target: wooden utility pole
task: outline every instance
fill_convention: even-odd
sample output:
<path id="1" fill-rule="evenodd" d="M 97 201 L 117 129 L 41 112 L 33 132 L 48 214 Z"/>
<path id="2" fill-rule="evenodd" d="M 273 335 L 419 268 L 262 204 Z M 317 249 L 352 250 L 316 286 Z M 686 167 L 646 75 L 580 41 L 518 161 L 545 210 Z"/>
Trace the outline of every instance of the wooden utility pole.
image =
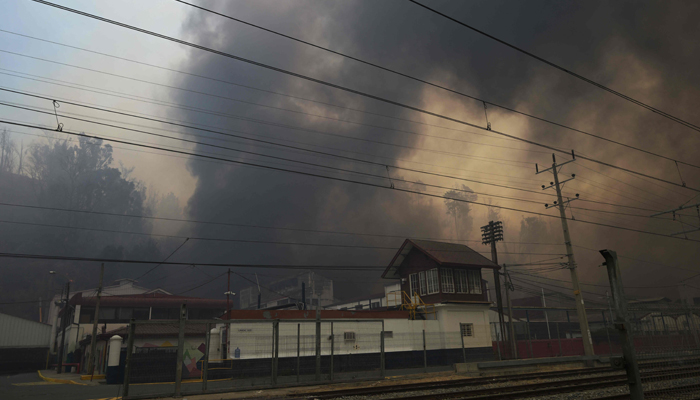
<path id="1" fill-rule="evenodd" d="M 503 266 L 505 279 L 506 297 L 508 312 L 508 318 L 509 338 L 511 350 L 511 354 L 514 359 L 518 357 L 517 345 L 514 326 L 513 319 L 512 302 L 511 304 L 510 294 L 509 294 L 512 289 L 512 285 L 509 280 L 509 277 L 507 271 L 507 266 L 504 264 Z"/>
<path id="2" fill-rule="evenodd" d="M 552 206 L 545 204 L 546 208 L 556 207 L 559 209 L 566 248 L 568 260 L 568 268 L 570 271 L 577 314 L 579 322 L 585 355 L 590 356 L 594 355 L 593 345 L 584 303 L 578 280 L 577 267 L 574 256 L 572 244 L 565 211 L 565 205 L 573 201 L 578 199 L 578 193 L 574 199 L 567 199 L 566 204 L 563 200 L 561 189 L 563 184 L 575 178 L 575 173 L 570 178 L 560 182 L 558 175 L 558 170 L 565 164 L 575 161 L 575 156 L 572 150 L 572 155 L 573 159 L 558 165 L 554 154 L 552 155 L 553 163 L 551 167 L 540 172 L 536 164 L 536 170 L 537 174 L 549 171 L 553 173 L 554 180 L 548 187 L 542 186 L 543 190 L 553 188 L 556 190 L 557 199 Z"/>
<path id="3" fill-rule="evenodd" d="M 103 286 L 104 267 L 104 263 L 102 263 L 100 272 L 99 283 L 96 298 L 96 302 L 93 325 L 91 340 L 91 348 L 89 357 L 88 368 L 88 373 L 92 376 L 94 372 L 97 340 L 96 339 L 98 324 L 98 320 L 100 304 L 101 294 Z"/>
<path id="4" fill-rule="evenodd" d="M 623 352 L 623 362 L 627 375 L 630 394 L 630 398 L 634 400 L 644 400 L 644 394 L 633 341 L 631 336 L 629 322 L 627 318 L 627 304 L 624 293 L 616 252 L 611 250 L 600 250 L 600 252 L 606 260 L 605 264 L 607 268 L 615 314 L 614 325 L 618 330 Z"/>
<path id="5" fill-rule="evenodd" d="M 62 330 L 61 347 L 60 345 L 57 366 L 57 374 L 60 374 L 62 372 L 64 351 L 65 344 L 66 322 L 70 307 L 69 303 L 70 281 L 66 282 L 66 293 L 65 302 L 63 310 L 63 315 L 61 320 Z"/>
<path id="6" fill-rule="evenodd" d="M 496 242 L 503 240 L 503 230 L 501 221 L 490 221 L 489 224 L 481 227 L 482 233 L 482 244 L 490 244 L 491 248 L 492 260 L 494 264 L 498 265 Z M 503 306 L 500 279 L 500 273 L 498 269 L 494 269 L 494 282 L 499 322 L 499 328 L 501 333 L 501 337 L 505 340 L 505 326 L 503 314 Z"/>

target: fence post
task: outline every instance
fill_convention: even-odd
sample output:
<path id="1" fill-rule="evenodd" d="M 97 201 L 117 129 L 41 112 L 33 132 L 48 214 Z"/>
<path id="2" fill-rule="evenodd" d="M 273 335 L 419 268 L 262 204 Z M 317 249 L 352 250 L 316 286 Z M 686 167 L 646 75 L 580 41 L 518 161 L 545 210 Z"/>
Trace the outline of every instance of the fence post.
<path id="1" fill-rule="evenodd" d="M 602 311 L 602 315 L 606 332 L 608 342 L 609 346 L 609 354 L 612 356 L 613 353 L 612 348 L 611 340 L 609 330 L 608 323 L 607 319 L 605 315 L 605 310 Z"/>
<path id="2" fill-rule="evenodd" d="M 300 323 L 298 323 L 297 336 L 297 382 L 301 381 L 300 380 Z"/>
<path id="3" fill-rule="evenodd" d="M 385 376 L 385 343 L 384 326 L 383 328 L 384 323 L 382 320 L 382 330 L 380 334 L 380 373 L 382 378 L 386 377 Z"/>
<path id="4" fill-rule="evenodd" d="M 426 341 L 426 335 L 425 330 L 422 331 L 423 341 L 423 350 L 424 366 L 424 370 L 427 374 L 427 360 Z"/>
<path id="5" fill-rule="evenodd" d="M 462 332 L 463 326 L 462 322 L 461 324 L 460 322 L 460 329 L 459 333 L 461 341 L 461 345 L 463 358 L 463 361 L 466 365 L 467 361 L 466 354 L 464 343 L 464 336 Z M 500 359 L 500 349 L 499 351 L 499 361 Z M 497 340 L 497 345 L 499 345 L 499 343 Z"/>
<path id="6" fill-rule="evenodd" d="M 207 388 L 208 370 L 209 353 L 211 344 L 211 324 L 207 322 L 206 326 L 205 347 L 205 351 L 203 363 L 202 368 L 202 391 L 206 392 Z"/>
<path id="7" fill-rule="evenodd" d="M 135 325 L 135 319 L 132 318 L 129 325 L 129 331 L 127 343 L 126 354 L 125 369 L 123 387 L 123 398 L 127 398 L 129 391 L 130 376 L 131 370 L 132 356 L 134 340 L 136 326 Z"/>
<path id="8" fill-rule="evenodd" d="M 321 329 L 320 312 L 318 303 L 317 302 L 316 317 L 316 331 L 315 340 L 316 372 L 316 379 L 317 381 L 321 379 Z"/>
<path id="9" fill-rule="evenodd" d="M 334 377 L 334 326 L 332 321 L 330 326 L 331 332 L 331 340 L 330 361 L 330 380 L 333 381 Z"/>
<path id="10" fill-rule="evenodd" d="M 182 367 L 184 355 L 184 346 L 186 315 L 186 304 L 182 304 L 180 309 L 178 342 L 177 355 L 176 375 L 175 380 L 175 392 L 174 397 L 181 397 L 182 371 Z"/>
<path id="11" fill-rule="evenodd" d="M 611 250 L 601 250 L 600 252 L 606 260 L 605 264 L 607 268 L 611 288 L 612 296 L 615 312 L 615 326 L 619 331 L 619 335 L 621 339 L 623 352 L 624 364 L 627 374 L 631 400 L 644 400 L 644 395 L 632 337 L 627 316 L 627 305 L 624 293 L 616 252 Z"/>
<path id="12" fill-rule="evenodd" d="M 561 358 L 563 355 L 563 351 L 562 346 L 560 332 L 559 327 L 559 323 L 558 321 L 554 324 L 556 325 L 558 342 L 559 346 L 559 354 Z"/>
<path id="13" fill-rule="evenodd" d="M 691 332 L 693 337 L 696 348 L 698 347 L 700 341 L 699 340 L 697 332 L 693 327 L 694 323 L 694 320 L 692 311 L 687 312 L 687 322 L 688 328 Z"/>
<path id="14" fill-rule="evenodd" d="M 501 349 L 500 335 L 498 331 L 496 331 L 496 336 L 497 352 L 499 361 L 501 361 L 502 360 Z M 465 364 L 466 362 L 466 355 L 464 356 L 465 360 Z M 463 352 L 464 350 L 464 344 L 463 346 Z M 462 345 L 463 343 L 463 338 L 462 340 Z"/>
<path id="15" fill-rule="evenodd" d="M 528 310 L 525 310 L 526 314 L 526 328 L 528 337 L 528 341 L 530 356 L 530 358 L 534 358 L 533 350 L 532 347 L 531 338 L 530 323 L 529 314 Z"/>
<path id="16" fill-rule="evenodd" d="M 277 381 L 277 365 L 276 365 L 278 342 L 278 335 L 279 321 L 274 321 L 272 327 L 272 335 L 271 370 L 271 381 L 272 385 L 276 385 Z"/>

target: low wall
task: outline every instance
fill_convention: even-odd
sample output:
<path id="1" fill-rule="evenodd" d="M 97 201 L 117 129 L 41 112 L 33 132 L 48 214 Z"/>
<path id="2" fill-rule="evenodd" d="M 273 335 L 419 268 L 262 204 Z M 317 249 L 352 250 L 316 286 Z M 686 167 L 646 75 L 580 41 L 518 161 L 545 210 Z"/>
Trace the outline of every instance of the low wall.
<path id="1" fill-rule="evenodd" d="M 47 357 L 48 353 L 48 346 L 46 347 L 23 348 L 19 347 L 0 348 L 0 374 L 12 374 L 26 372 L 33 372 L 46 368 Z"/>

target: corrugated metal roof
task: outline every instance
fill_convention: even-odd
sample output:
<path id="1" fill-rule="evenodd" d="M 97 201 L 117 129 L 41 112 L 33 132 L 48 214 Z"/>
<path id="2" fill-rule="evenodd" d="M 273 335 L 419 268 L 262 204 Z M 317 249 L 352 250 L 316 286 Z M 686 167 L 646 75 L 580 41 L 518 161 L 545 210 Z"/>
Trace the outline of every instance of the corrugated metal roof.
<path id="1" fill-rule="evenodd" d="M 50 342 L 51 325 L 46 324 L 17 317 L 5 314 L 0 314 L 0 348 L 16 347 L 48 347 Z"/>
<path id="2" fill-rule="evenodd" d="M 425 254 L 439 264 L 446 266 L 457 266 L 500 269 L 500 267 L 479 253 L 465 245 L 453 243 L 424 240 L 406 239 L 399 250 L 394 257 L 382 276 L 384 278 L 394 279 L 398 278 L 397 270 L 410 251 L 414 248 Z"/>

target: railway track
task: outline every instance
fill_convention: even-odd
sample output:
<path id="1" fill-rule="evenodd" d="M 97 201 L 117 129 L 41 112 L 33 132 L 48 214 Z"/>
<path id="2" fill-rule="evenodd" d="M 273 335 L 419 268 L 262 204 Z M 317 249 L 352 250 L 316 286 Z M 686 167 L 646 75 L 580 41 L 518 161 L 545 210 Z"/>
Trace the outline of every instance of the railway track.
<path id="1" fill-rule="evenodd" d="M 421 383 L 341 390 L 300 394 L 294 394 L 296 398 L 330 399 L 349 396 L 367 396 L 415 391 L 432 391 L 426 395 L 411 395 L 403 397 L 395 397 L 391 400 L 463 399 L 508 399 L 550 395 L 606 388 L 623 385 L 627 383 L 624 373 L 618 369 L 606 368 L 583 369 L 545 373 L 533 373 L 505 376 L 463 379 L 432 383 Z M 646 383 L 675 379 L 682 373 L 685 377 L 692 376 L 700 376 L 700 366 L 688 366 L 658 371 L 647 371 L 642 374 Z M 611 375 L 582 378 L 568 379 L 558 381 L 540 382 L 522 385 L 502 386 L 494 388 L 470 389 L 446 393 L 435 393 L 436 390 L 481 386 L 516 381 L 539 379 L 552 379 L 583 376 L 603 373 L 611 373 Z M 672 366 L 677 362 L 672 360 L 665 363 Z M 659 363 L 655 363 L 653 367 L 659 367 Z M 650 368 L 642 364 L 642 368 Z"/>

